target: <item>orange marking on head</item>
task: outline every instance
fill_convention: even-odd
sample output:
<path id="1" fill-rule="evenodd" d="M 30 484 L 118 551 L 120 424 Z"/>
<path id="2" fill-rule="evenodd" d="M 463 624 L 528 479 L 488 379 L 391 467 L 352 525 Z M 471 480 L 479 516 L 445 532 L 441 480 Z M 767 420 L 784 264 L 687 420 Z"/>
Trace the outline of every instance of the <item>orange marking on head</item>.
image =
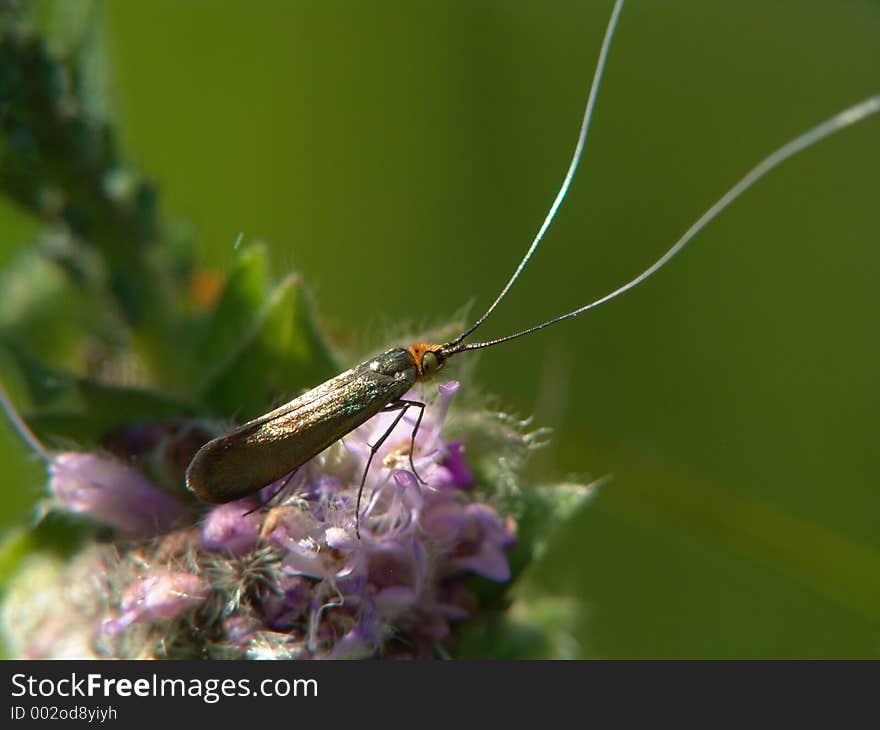
<path id="1" fill-rule="evenodd" d="M 425 377 L 426 377 L 422 369 L 422 361 L 426 352 L 432 352 L 439 353 L 442 347 L 441 345 L 418 342 L 413 344 L 409 347 L 409 351 L 415 362 L 417 370 L 417 375 L 420 380 Z"/>

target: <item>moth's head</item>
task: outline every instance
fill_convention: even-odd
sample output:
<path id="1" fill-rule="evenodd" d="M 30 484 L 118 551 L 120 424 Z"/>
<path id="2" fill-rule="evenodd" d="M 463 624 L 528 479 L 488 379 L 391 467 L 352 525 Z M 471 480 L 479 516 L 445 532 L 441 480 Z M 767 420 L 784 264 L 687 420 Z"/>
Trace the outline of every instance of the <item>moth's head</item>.
<path id="1" fill-rule="evenodd" d="M 446 357 L 442 350 L 442 346 L 424 343 L 415 343 L 409 347 L 409 351 L 416 365 L 419 380 L 426 380 L 432 377 L 444 367 L 446 361 Z"/>

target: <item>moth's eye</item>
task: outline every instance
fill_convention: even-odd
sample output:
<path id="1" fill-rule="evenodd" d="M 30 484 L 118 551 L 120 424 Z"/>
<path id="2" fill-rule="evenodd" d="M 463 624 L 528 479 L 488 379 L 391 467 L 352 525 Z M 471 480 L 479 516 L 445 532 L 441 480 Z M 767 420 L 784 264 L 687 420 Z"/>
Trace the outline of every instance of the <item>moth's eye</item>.
<path id="1" fill-rule="evenodd" d="M 423 377 L 429 377 L 433 375 L 441 369 L 443 365 L 443 361 L 439 358 L 435 352 L 429 351 L 422 356 L 421 367 Z"/>

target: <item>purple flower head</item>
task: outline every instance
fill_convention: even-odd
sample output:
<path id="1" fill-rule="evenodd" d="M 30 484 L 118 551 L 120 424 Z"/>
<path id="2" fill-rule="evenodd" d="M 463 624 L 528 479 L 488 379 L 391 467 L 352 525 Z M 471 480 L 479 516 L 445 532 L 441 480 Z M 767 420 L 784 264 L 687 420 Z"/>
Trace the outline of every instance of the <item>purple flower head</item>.
<path id="1" fill-rule="evenodd" d="M 208 550 L 226 550 L 235 554 L 245 554 L 254 547 L 258 539 L 261 520 L 253 511 L 257 504 L 255 500 L 248 498 L 215 507 L 208 512 L 201 527 L 201 543 Z"/>
<path id="2" fill-rule="evenodd" d="M 149 576 L 135 581 L 123 594 L 121 603 L 122 615 L 104 623 L 104 632 L 112 636 L 119 633 L 125 628 L 133 624 L 147 621 L 164 620 L 173 618 L 204 601 L 209 591 L 199 576 L 189 573 L 154 570 Z"/>
<path id="3" fill-rule="evenodd" d="M 296 626 L 299 618 L 308 607 L 311 596 L 312 582 L 303 576 L 282 574 L 278 577 L 277 582 L 263 588 L 261 592 L 259 601 L 262 615 L 267 624 L 274 629 L 284 630 Z"/>
<path id="4" fill-rule="evenodd" d="M 447 443 L 447 457 L 439 464 L 437 480 L 444 481 L 450 486 L 462 488 L 469 488 L 475 484 L 474 477 L 467 463 L 464 452 L 465 451 L 464 442 L 460 440 Z"/>
<path id="5" fill-rule="evenodd" d="M 182 519 L 185 513 L 181 505 L 170 495 L 157 489 L 138 472 L 115 460 L 88 453 L 64 452 L 53 457 L 49 465 L 50 480 L 49 487 L 56 502 L 63 508 L 76 513 L 86 514 L 96 520 L 138 537 L 147 537 L 164 532 Z"/>
<path id="6" fill-rule="evenodd" d="M 248 644 L 252 639 L 255 633 L 261 627 L 261 623 L 253 616 L 246 614 L 235 614 L 227 618 L 224 622 L 224 629 L 228 639 L 232 644 L 240 646 Z"/>
<path id="7" fill-rule="evenodd" d="M 515 536 L 512 530 L 490 506 L 474 502 L 466 507 L 458 528 L 458 544 L 451 561 L 456 565 L 495 581 L 507 581 L 510 577 L 510 570 L 505 552 L 516 544 Z"/>
<path id="8" fill-rule="evenodd" d="M 285 478 L 246 499 L 205 509 L 197 504 L 189 515 L 175 499 L 151 486 L 143 476 L 120 463 L 88 454 L 65 453 L 52 460 L 52 490 L 60 504 L 151 541 L 115 546 L 101 558 L 99 596 L 104 618 L 82 622 L 99 628 L 92 640 L 97 655 L 150 656 L 150 650 L 132 648 L 146 636 L 165 637 L 152 651 L 167 656 L 215 655 L 224 657 L 297 658 L 356 658 L 380 655 L 431 656 L 438 645 L 452 641 L 452 624 L 469 619 L 479 606 L 466 581 L 471 574 L 502 582 L 511 577 L 506 553 L 514 543 L 514 523 L 481 499 L 481 486 L 466 458 L 466 439 L 447 440 L 445 424 L 460 384 L 452 382 L 438 386 L 432 398 L 416 390 L 405 397 L 427 402 L 413 450 L 413 433 L 420 410 L 411 407 L 375 454 L 365 484 L 359 519 L 355 513 L 358 493 L 371 450 L 393 424 L 398 413 L 381 413 Z M 160 631 L 146 632 L 142 629 L 162 626 Z M 208 647 L 198 637 L 211 637 Z"/>
<path id="9" fill-rule="evenodd" d="M 379 645 L 378 641 L 367 632 L 363 626 L 357 625 L 335 642 L 335 646 L 322 658 L 331 659 L 366 659 L 374 655 Z"/>

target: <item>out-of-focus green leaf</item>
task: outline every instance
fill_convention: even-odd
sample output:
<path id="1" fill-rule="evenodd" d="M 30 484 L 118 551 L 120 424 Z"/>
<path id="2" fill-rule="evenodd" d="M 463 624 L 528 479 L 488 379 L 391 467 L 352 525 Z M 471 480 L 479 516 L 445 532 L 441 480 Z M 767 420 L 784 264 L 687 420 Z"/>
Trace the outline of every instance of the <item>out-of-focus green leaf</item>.
<path id="1" fill-rule="evenodd" d="M 35 543 L 31 532 L 23 527 L 8 532 L 0 545 L 0 593 L 4 590 L 8 581 L 23 558 L 34 550 Z"/>
<path id="2" fill-rule="evenodd" d="M 124 330 L 112 307 L 108 307 L 106 298 L 94 286 L 78 286 L 77 280 L 92 276 L 86 271 L 92 264 L 78 256 L 78 250 L 54 247 L 51 251 L 39 246 L 16 255 L 0 276 L 0 335 L 5 340 L 16 343 L 16 352 L 27 352 L 42 359 L 74 368 L 79 366 L 83 357 L 84 335 L 96 344 L 112 347 L 122 343 L 125 336 Z"/>
<path id="3" fill-rule="evenodd" d="M 11 342 L 0 347 L 0 371 L 4 376 L 4 381 L 14 378 L 16 382 L 20 381 L 26 388 L 32 407 L 56 406 L 65 399 L 65 395 L 71 393 L 76 378 L 73 374 L 49 366 L 23 349 L 16 347 Z"/>
<path id="4" fill-rule="evenodd" d="M 516 578 L 528 564 L 536 562 L 542 558 L 554 536 L 588 504 L 600 485 L 594 483 L 589 485 L 571 484 L 561 484 L 524 490 L 522 496 L 522 510 L 518 523 L 518 543 L 509 557 L 513 574 Z"/>
<path id="5" fill-rule="evenodd" d="M 37 410 L 28 413 L 26 419 L 29 426 L 38 438 L 51 447 L 63 449 L 72 449 L 96 445 L 105 429 L 106 421 L 91 414 L 83 411 L 61 411 Z"/>
<path id="6" fill-rule="evenodd" d="M 202 393 L 202 401 L 214 414 L 241 419 L 255 416 L 284 398 L 304 388 L 311 387 L 336 374 L 337 366 L 314 320 L 311 303 L 298 276 L 289 276 L 275 289 L 259 311 L 246 325 L 235 315 L 229 325 L 235 335 L 233 346 L 222 357 L 204 361 L 206 387 Z"/>
<path id="7" fill-rule="evenodd" d="M 12 381 L 26 386 L 32 406 L 28 411 L 26 419 L 30 427 L 40 439 L 57 446 L 96 444 L 107 431 L 117 427 L 139 422 L 158 422 L 188 416 L 196 411 L 192 405 L 157 391 L 138 388 L 115 386 L 49 367 L 37 358 L 11 348 L 0 348 L 0 369 L 6 382 Z"/>
<path id="8" fill-rule="evenodd" d="M 48 511 L 29 531 L 30 538 L 35 550 L 51 552 L 64 557 L 69 557 L 78 549 L 88 536 L 102 531 L 106 534 L 109 530 L 100 527 L 86 517 L 70 513 L 58 511 Z"/>
<path id="9" fill-rule="evenodd" d="M 82 401 L 84 409 L 100 416 L 117 425 L 134 422 L 141 420 L 157 421 L 184 416 L 191 415 L 194 409 L 191 405 L 160 392 L 146 389 L 113 386 L 90 379 L 78 379 L 75 387 Z"/>
<path id="10" fill-rule="evenodd" d="M 98 443 L 103 435 L 115 428 L 140 422 L 158 422 L 190 415 L 194 412 L 194 407 L 159 392 L 141 389 L 111 386 L 87 379 L 76 379 L 73 384 L 66 400 L 70 405 L 64 409 L 59 407 L 40 409 L 28 413 L 27 421 L 36 434 L 42 439 L 60 446 L 74 444 L 82 445 Z"/>
<path id="11" fill-rule="evenodd" d="M 221 296 L 211 316 L 204 333 L 195 349 L 195 382 L 203 382 L 205 369 L 216 363 L 225 362 L 240 342 L 242 333 L 250 327 L 261 311 L 271 290 L 269 281 L 267 253 L 264 246 L 256 245 L 248 248 L 239 255 L 235 267 L 230 273 Z"/>
<path id="12" fill-rule="evenodd" d="M 95 529 L 94 525 L 74 515 L 61 513 L 49 512 L 33 527 L 19 527 L 8 532 L 0 543 L 0 593 L 5 589 L 9 580 L 15 573 L 21 561 L 29 555 L 38 551 L 45 551 L 66 557 L 72 555 L 81 544 L 87 535 L 94 533 Z"/>
<path id="13" fill-rule="evenodd" d="M 494 612 L 485 619 L 467 623 L 457 632 L 458 644 L 455 651 L 456 658 L 527 659 L 573 659 L 579 656 L 579 646 L 573 634 L 581 613 L 580 604 L 572 597 L 547 596 L 540 598 L 530 599 L 525 597 L 519 598 L 503 612 Z"/>

